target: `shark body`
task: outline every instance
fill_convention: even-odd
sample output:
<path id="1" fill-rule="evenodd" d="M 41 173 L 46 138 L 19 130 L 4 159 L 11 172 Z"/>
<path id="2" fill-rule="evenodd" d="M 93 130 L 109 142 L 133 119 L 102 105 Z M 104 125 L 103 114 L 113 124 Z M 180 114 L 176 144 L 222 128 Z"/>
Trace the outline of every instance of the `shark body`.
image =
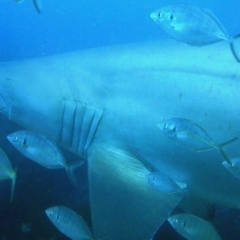
<path id="1" fill-rule="evenodd" d="M 166 138 L 157 127 L 158 123 L 165 119 L 176 117 L 188 119 L 197 123 L 205 129 L 216 143 L 221 143 L 234 137 L 240 137 L 239 119 L 240 103 L 239 91 L 240 87 L 240 65 L 234 61 L 225 42 L 201 48 L 194 48 L 170 41 L 145 43 L 86 50 L 48 57 L 0 64 L 0 88 L 1 98 L 0 102 L 2 111 L 8 118 L 25 128 L 43 134 L 88 162 L 89 187 L 94 236 L 99 239 L 152 239 L 157 230 L 184 197 L 184 193 L 164 194 L 151 187 L 145 176 L 152 171 L 165 172 L 172 180 L 186 183 L 188 194 L 206 201 L 235 208 L 239 207 L 240 191 L 239 193 L 240 182 L 230 174 L 222 165 L 223 158 L 218 151 L 194 152 Z M 226 151 L 230 157 L 240 156 L 239 140 L 226 147 Z"/>

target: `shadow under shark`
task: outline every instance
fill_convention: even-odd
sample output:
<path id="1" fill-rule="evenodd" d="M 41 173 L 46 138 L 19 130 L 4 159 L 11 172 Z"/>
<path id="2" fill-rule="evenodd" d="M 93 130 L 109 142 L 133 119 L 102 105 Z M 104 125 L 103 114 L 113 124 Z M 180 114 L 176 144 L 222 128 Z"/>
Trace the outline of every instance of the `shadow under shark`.
<path id="1" fill-rule="evenodd" d="M 226 43 L 221 43 L 201 48 L 195 48 L 169 41 L 146 43 L 86 50 L 37 59 L 0 63 L 0 75 L 1 111 L 11 120 L 25 128 L 43 134 L 88 162 L 88 170 L 91 208 L 94 236 L 98 239 L 152 239 L 157 230 L 183 198 L 187 195 L 209 202 L 236 208 L 240 206 L 240 181 L 232 176 L 222 165 L 223 158 L 217 150 L 195 152 L 181 146 L 165 137 L 156 125 L 163 120 L 175 117 L 188 119 L 198 124 L 206 130 L 216 143 L 221 143 L 234 137 L 240 137 L 240 118 L 240 68 L 233 58 Z M 151 171 L 163 172 L 175 181 L 186 183 L 187 187 L 185 193 L 164 194 L 151 187 L 146 176 Z M 231 157 L 240 156 L 239 140 L 226 147 L 227 154 Z"/>

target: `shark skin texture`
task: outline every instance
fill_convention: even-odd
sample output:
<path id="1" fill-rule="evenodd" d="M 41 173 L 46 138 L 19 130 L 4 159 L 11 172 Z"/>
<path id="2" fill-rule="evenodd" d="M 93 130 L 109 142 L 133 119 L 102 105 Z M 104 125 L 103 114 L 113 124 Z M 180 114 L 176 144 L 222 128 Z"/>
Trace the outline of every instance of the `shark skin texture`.
<path id="1" fill-rule="evenodd" d="M 24 128 L 44 135 L 88 162 L 88 171 L 91 209 L 94 236 L 98 239 L 152 239 L 157 230 L 186 195 L 216 204 L 220 204 L 234 208 L 239 208 L 240 182 L 222 166 L 223 157 L 216 149 L 200 152 L 193 151 L 167 138 L 156 125 L 165 119 L 177 117 L 191 120 L 205 129 L 217 145 L 235 137 L 240 137 L 240 113 L 240 66 L 232 57 L 228 44 L 223 42 L 205 47 L 196 48 L 172 41 L 160 41 L 84 50 L 48 57 L 10 62 L 1 62 L 0 67 L 0 110 L 9 120 L 17 123 Z M 187 188 L 182 192 L 171 194 L 164 194 L 151 187 L 146 176 L 151 171 L 162 172 L 175 181 L 186 183 Z M 239 139 L 224 148 L 230 158 L 240 156 Z"/>

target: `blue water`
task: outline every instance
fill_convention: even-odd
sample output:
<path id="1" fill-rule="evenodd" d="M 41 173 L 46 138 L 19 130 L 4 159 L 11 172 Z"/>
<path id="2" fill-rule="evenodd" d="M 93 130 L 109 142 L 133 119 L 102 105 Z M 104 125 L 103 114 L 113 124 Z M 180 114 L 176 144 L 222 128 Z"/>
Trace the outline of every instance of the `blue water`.
<path id="1" fill-rule="evenodd" d="M 120 1 L 114 0 L 97 1 L 91 0 L 42 0 L 43 10 L 41 15 L 36 12 L 31 0 L 26 0 L 19 4 L 12 0 L 1 0 L 0 5 L 0 61 L 8 61 L 33 57 L 38 57 L 82 49 L 111 45 L 130 43 L 168 38 L 149 17 L 150 13 L 162 6 L 177 2 L 173 0 L 158 1 L 154 0 L 124 0 Z M 7 134 L 21 128 L 13 124 L 10 124 L 4 117 L 0 116 L 1 125 L 0 132 L 0 145 L 8 155 L 13 165 L 17 170 L 17 178 L 16 189 L 13 203 L 9 203 L 10 193 L 10 181 L 0 182 L 0 240 L 18 240 L 53 239 L 68 239 L 55 229 L 45 215 L 44 210 L 52 205 L 65 205 L 80 213 L 89 224 L 91 224 L 87 185 L 86 166 L 82 167 L 78 172 L 79 180 L 82 184 L 75 190 L 71 185 L 64 170 L 48 170 L 28 160 L 17 152 L 6 139 Z M 181 1 L 211 9 L 226 28 L 230 36 L 240 33 L 240 1 L 218 0 L 195 0 L 193 1 Z M 240 239 L 240 212 L 215 205 L 215 213 L 212 220 L 223 239 L 230 240 Z M 155 239 L 183 239 L 166 223 L 161 228 Z M 24 223 L 29 223 L 33 226 L 31 231 L 27 233 L 23 232 L 22 227 Z M 76 157 L 65 152 L 65 156 L 73 161 Z"/>

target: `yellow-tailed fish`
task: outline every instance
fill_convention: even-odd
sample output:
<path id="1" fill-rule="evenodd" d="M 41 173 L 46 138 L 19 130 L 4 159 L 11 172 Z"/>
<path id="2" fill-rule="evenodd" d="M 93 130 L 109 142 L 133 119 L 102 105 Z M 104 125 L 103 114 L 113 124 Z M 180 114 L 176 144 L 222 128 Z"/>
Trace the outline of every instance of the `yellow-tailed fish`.
<path id="1" fill-rule="evenodd" d="M 92 233 L 82 217 L 72 210 L 66 207 L 62 206 L 55 206 L 49 208 L 45 210 L 45 212 L 47 216 L 57 229 L 62 233 L 71 239 L 75 240 L 80 239 L 88 240 L 92 240 L 94 239 Z"/>
<path id="2" fill-rule="evenodd" d="M 15 186 L 16 178 L 16 171 L 14 170 L 13 169 L 11 164 L 10 161 L 7 156 L 1 148 L 0 151 L 0 180 L 4 180 L 11 179 L 12 181 L 11 193 L 11 197 L 10 200 L 12 201 L 13 199 Z"/>
<path id="3" fill-rule="evenodd" d="M 61 151 L 55 143 L 44 136 L 31 131 L 22 130 L 9 134 L 7 138 L 15 148 L 25 156 L 46 168 L 51 169 L 65 168 L 67 172 L 69 179 L 73 185 L 76 185 L 76 181 L 73 172 L 76 167 L 80 167 L 83 163 L 83 161 L 70 165 L 67 163 Z"/>
<path id="4" fill-rule="evenodd" d="M 189 240 L 221 240 L 221 238 L 211 223 L 203 219 L 191 214 L 175 214 L 177 215 L 173 215 L 168 218 L 168 221 L 171 225 L 178 233 L 184 237 Z"/>
<path id="5" fill-rule="evenodd" d="M 228 141 L 221 144 L 217 144 L 213 142 L 213 141 L 208 134 L 202 127 L 195 123 L 189 120 L 181 118 L 170 118 L 172 119 L 165 120 L 161 122 L 157 125 L 164 134 L 169 138 L 176 142 L 178 142 L 196 151 L 203 151 L 208 150 L 214 148 L 218 149 L 222 155 L 229 164 L 231 164 L 231 160 L 226 153 L 223 148 L 225 146 L 237 140 L 238 139 L 237 137 L 233 138 Z"/>
<path id="6" fill-rule="evenodd" d="M 175 181 L 166 175 L 162 173 L 156 172 L 152 172 L 147 175 L 147 177 L 148 181 L 151 186 L 156 189 L 164 193 L 168 193 L 166 194 L 178 192 L 187 187 L 188 186 L 184 183 Z"/>
<path id="7" fill-rule="evenodd" d="M 221 41 L 226 41 L 230 43 L 231 50 L 236 60 L 240 63 L 240 36 L 239 34 L 231 38 L 225 29 L 220 22 L 210 10 L 202 8 L 188 4 L 172 4 L 174 5 L 165 6 L 153 12 L 150 16 L 157 25 L 160 26 L 163 31 L 171 37 L 179 41 L 190 45 L 197 46 L 202 46 L 207 45 Z"/>

